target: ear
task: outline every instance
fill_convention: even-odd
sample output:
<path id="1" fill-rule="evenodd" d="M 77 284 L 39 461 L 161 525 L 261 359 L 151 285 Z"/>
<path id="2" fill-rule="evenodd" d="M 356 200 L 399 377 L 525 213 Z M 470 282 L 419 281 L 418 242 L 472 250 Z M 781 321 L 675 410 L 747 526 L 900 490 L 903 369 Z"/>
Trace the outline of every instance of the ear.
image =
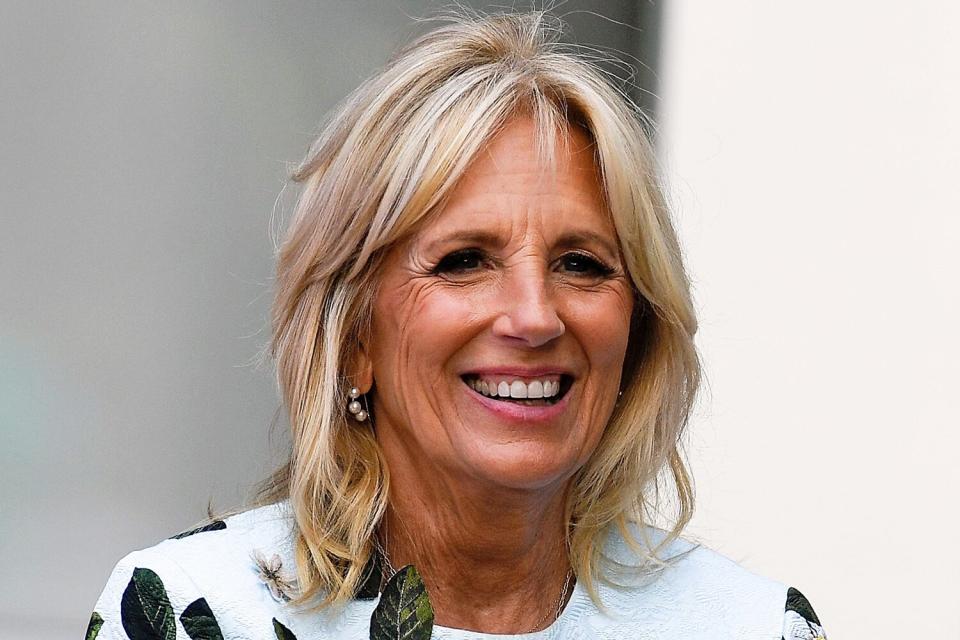
<path id="1" fill-rule="evenodd" d="M 350 369 L 350 380 L 352 385 L 357 387 L 362 395 L 369 392 L 373 385 L 373 365 L 366 345 L 361 344 L 358 350 L 355 361 Z"/>

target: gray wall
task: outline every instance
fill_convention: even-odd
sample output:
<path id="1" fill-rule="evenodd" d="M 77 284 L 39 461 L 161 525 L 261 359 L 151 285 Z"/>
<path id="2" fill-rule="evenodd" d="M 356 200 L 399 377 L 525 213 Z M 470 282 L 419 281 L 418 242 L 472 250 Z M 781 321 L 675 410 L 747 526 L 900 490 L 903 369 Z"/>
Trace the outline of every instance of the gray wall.
<path id="1" fill-rule="evenodd" d="M 423 15 L 438 2 L 353 0 L 303 3 L 199 2 L 4 3 L 0 11 L 0 362 L 0 612 L 4 638 L 78 638 L 110 567 L 127 551 L 148 546 L 202 518 L 209 499 L 216 509 L 239 505 L 285 450 L 285 424 L 269 429 L 279 406 L 270 365 L 254 365 L 267 340 L 273 258 L 269 222 L 290 163 L 299 160 L 324 113 L 386 59 L 392 49 L 417 29 L 410 17 Z M 561 7 L 581 43 L 640 52 L 639 7 L 630 2 L 569 2 Z M 598 11 L 624 26 L 581 11 Z"/>

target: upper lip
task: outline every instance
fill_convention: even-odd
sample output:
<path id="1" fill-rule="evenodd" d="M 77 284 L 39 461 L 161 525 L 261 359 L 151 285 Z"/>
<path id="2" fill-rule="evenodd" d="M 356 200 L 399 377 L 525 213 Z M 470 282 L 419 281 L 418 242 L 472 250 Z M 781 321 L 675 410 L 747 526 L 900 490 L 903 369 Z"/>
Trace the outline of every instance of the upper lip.
<path id="1" fill-rule="evenodd" d="M 513 365 L 497 365 L 499 366 L 479 367 L 473 368 L 463 371 L 460 375 L 499 376 L 512 376 L 526 378 L 533 378 L 551 375 L 564 375 L 573 377 L 572 371 L 568 368 L 560 366 L 548 365 L 533 366 Z"/>

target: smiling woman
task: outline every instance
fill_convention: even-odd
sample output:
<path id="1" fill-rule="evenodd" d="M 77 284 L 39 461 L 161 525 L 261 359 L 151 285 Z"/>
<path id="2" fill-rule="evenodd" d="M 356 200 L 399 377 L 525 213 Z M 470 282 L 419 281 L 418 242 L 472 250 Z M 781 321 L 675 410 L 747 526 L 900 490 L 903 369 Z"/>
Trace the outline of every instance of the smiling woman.
<path id="1" fill-rule="evenodd" d="M 552 167 L 538 156 L 536 122 L 518 115 L 505 124 L 476 157 L 438 211 L 385 257 L 373 310 L 373 323 L 358 385 L 370 394 L 377 415 L 376 433 L 389 469 L 402 469 L 402 485 L 416 488 L 411 494 L 461 502 L 463 490 L 480 497 L 508 489 L 539 491 L 509 494 L 514 507 L 548 489 L 560 501 L 564 485 L 593 453 L 613 410 L 627 348 L 635 295 L 617 249 L 616 234 L 606 208 L 588 136 L 574 127 L 558 138 Z M 553 529 L 563 532 L 562 508 L 557 508 Z M 403 512 L 394 499 L 387 515 Z M 431 460 L 430 467 L 417 466 L 417 460 Z"/>
<path id="2" fill-rule="evenodd" d="M 293 439 L 292 457 L 265 488 L 261 506 L 124 558 L 110 577 L 90 629 L 114 637 L 224 637 L 333 638 L 646 637 L 668 638 L 815 637 L 820 625 L 803 596 L 678 538 L 692 511 L 692 489 L 677 448 L 699 383 L 699 363 L 693 340 L 696 324 L 677 241 L 659 189 L 640 114 L 597 70 L 558 44 L 548 16 L 535 14 L 458 18 L 418 39 L 351 95 L 331 119 L 294 177 L 304 185 L 279 257 L 273 348 Z M 677 509 L 669 532 L 650 526 L 666 495 Z"/>

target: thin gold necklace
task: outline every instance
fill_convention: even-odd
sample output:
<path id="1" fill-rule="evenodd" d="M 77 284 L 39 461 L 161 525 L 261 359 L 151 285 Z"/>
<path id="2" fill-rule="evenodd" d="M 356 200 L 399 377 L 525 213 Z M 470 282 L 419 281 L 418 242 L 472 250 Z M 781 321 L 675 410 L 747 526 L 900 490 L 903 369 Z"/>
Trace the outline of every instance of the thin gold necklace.
<path id="1" fill-rule="evenodd" d="M 526 633 L 532 633 L 538 631 L 543 624 L 550 618 L 551 613 L 553 613 L 553 619 L 550 624 L 556 621 L 560 617 L 568 592 L 573 576 L 572 570 L 568 570 L 563 585 L 560 595 L 556 604 L 555 611 L 549 611 Z"/>

